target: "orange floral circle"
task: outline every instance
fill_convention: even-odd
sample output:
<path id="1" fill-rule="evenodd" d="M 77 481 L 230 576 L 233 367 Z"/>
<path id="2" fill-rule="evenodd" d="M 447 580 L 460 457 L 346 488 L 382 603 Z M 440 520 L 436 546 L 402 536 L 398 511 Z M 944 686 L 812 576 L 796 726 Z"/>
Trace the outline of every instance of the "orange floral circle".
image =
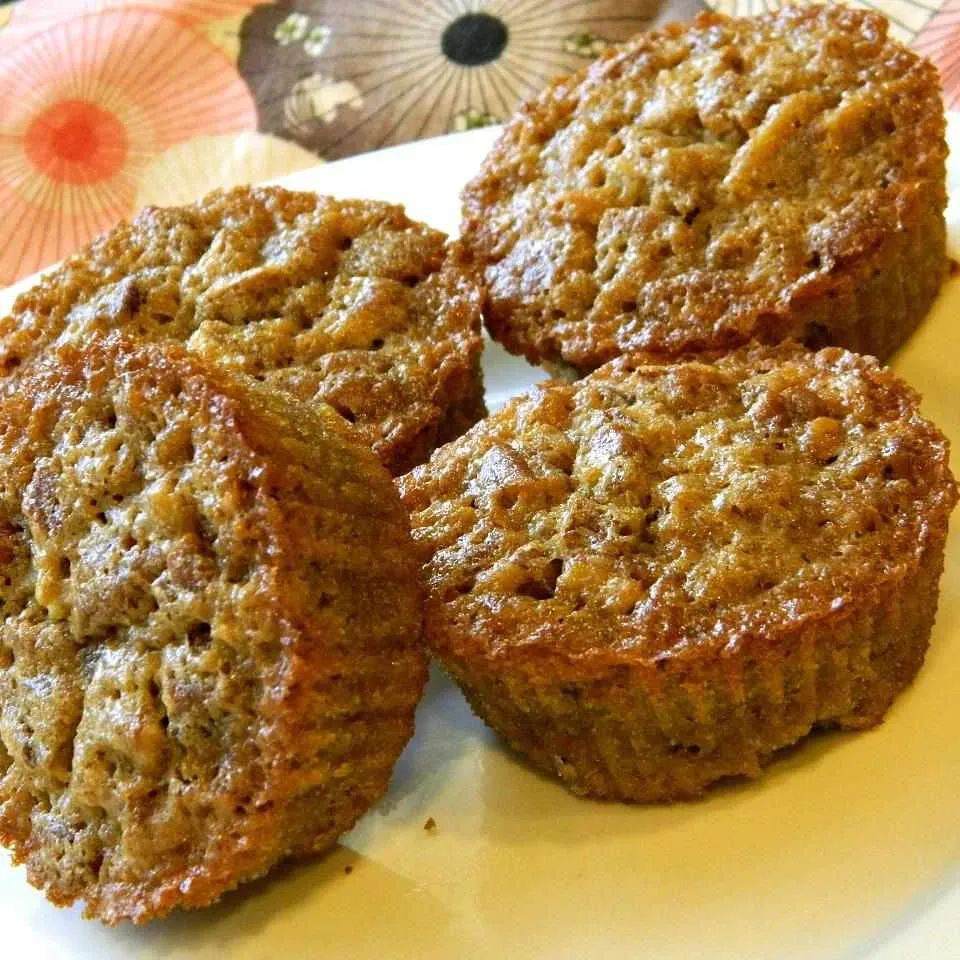
<path id="1" fill-rule="evenodd" d="M 80 99 L 66 99 L 53 104 L 33 119 L 24 136 L 24 148 L 29 159 L 37 169 L 53 180 L 74 184 L 91 184 L 115 176 L 123 167 L 129 146 L 125 128 L 116 115 L 101 108 L 94 103 Z"/>
<path id="2" fill-rule="evenodd" d="M 256 109 L 247 86 L 222 51 L 178 18 L 147 8 L 126 7 L 79 15 L 38 29 L 23 42 L 0 55 L 0 87 L 4 92 L 4 108 L 0 115 L 0 220 L 5 226 L 4 244 L 0 245 L 0 283 L 8 282 L 57 260 L 132 213 L 142 173 L 155 155 L 196 136 L 227 134 L 257 129 Z"/>

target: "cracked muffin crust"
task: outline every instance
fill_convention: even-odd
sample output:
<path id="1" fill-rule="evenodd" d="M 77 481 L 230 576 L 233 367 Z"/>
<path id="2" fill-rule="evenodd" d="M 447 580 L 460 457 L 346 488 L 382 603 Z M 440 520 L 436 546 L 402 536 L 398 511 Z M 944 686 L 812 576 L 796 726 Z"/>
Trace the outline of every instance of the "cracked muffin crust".
<path id="1" fill-rule="evenodd" d="M 7 371 L 53 342 L 85 341 L 93 331 L 120 328 L 143 337 L 184 341 L 192 351 L 307 400 L 324 400 L 353 422 L 392 474 L 401 473 L 425 459 L 436 445 L 456 436 L 485 414 L 481 373 L 480 290 L 471 272 L 447 258 L 444 234 L 407 218 L 401 207 L 368 200 L 344 200 L 260 186 L 215 192 L 195 204 L 170 208 L 149 208 L 71 257 L 16 302 L 11 315 L 0 321 L 0 366 Z"/>
<path id="2" fill-rule="evenodd" d="M 935 612 L 948 518 L 957 496 L 943 435 L 917 413 L 918 395 L 874 360 L 831 347 L 813 354 L 793 343 L 669 361 L 641 354 L 616 359 L 575 384 L 549 381 L 476 426 L 398 482 L 424 562 L 428 596 L 424 623 L 429 645 L 463 689 L 475 711 L 536 767 L 561 777 L 575 792 L 606 798 L 655 801 L 698 796 L 709 783 L 730 775 L 756 776 L 768 756 L 820 726 L 859 728 L 877 723 L 923 661 Z"/>
<path id="3" fill-rule="evenodd" d="M 582 72 L 556 81 L 514 116 L 462 197 L 465 258 L 484 271 L 487 289 L 486 321 L 493 337 L 532 362 L 585 373 L 621 353 L 640 349 L 674 354 L 695 349 L 728 349 L 754 339 L 770 343 L 793 337 L 815 347 L 833 344 L 884 358 L 902 343 L 926 313 L 945 275 L 945 123 L 936 68 L 887 36 L 887 21 L 876 14 L 832 5 L 780 9 L 759 17 L 732 19 L 711 12 L 613 48 Z"/>
<path id="4" fill-rule="evenodd" d="M 85 900 L 87 917 L 142 923 L 180 907 L 204 907 L 238 884 L 261 875 L 282 857 L 324 850 L 383 794 L 395 760 L 413 732 L 413 713 L 425 680 L 420 588 L 406 517 L 387 473 L 342 419 L 326 406 L 308 407 L 263 386 L 228 375 L 173 344 L 134 344 L 114 333 L 81 349 L 68 346 L 24 373 L 17 394 L 0 402 L 0 837 L 55 904 Z"/>

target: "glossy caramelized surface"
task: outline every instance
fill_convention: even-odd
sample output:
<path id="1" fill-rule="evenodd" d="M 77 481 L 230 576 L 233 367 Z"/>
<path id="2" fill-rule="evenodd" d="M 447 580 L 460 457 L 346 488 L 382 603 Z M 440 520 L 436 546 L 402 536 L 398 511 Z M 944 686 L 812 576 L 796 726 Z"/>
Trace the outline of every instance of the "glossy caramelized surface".
<path id="1" fill-rule="evenodd" d="M 832 347 L 813 354 L 792 344 L 773 348 L 749 347 L 722 357 L 684 358 L 672 364 L 644 355 L 620 358 L 575 384 L 550 382 L 511 403 L 398 482 L 413 519 L 414 537 L 425 551 L 434 638 L 439 648 L 509 659 L 554 655 L 564 660 L 654 661 L 665 654 L 697 657 L 697 647 L 735 649 L 739 634 L 771 633 L 862 601 L 871 592 L 904 587 L 931 540 L 941 540 L 956 493 L 947 463 L 948 444 L 938 429 L 919 416 L 915 392 L 876 362 Z"/>
<path id="2" fill-rule="evenodd" d="M 773 342 L 792 337 L 818 347 L 829 343 L 885 357 L 908 336 L 931 304 L 944 274 L 944 118 L 936 68 L 887 36 L 887 22 L 877 14 L 830 5 L 781 9 L 755 17 L 729 18 L 709 13 L 612 48 L 582 72 L 557 80 L 507 122 L 503 134 L 463 193 L 463 237 L 488 284 L 488 324 L 494 337 L 530 360 L 589 370 L 631 348 L 670 351 L 734 346 L 755 338 Z"/>
<path id="3" fill-rule="evenodd" d="M 436 444 L 458 435 L 483 414 L 479 291 L 471 275 L 446 260 L 444 233 L 408 219 L 400 207 L 375 201 L 335 199 L 268 186 L 217 192 L 184 207 L 148 208 L 67 260 L 34 289 L 18 299 L 10 316 L 0 322 L 0 364 L 9 369 L 51 342 L 82 341 L 94 331 L 121 329 L 152 338 L 184 341 L 192 351 L 307 400 L 325 400 L 356 425 L 391 473 L 402 472 L 426 457 Z"/>

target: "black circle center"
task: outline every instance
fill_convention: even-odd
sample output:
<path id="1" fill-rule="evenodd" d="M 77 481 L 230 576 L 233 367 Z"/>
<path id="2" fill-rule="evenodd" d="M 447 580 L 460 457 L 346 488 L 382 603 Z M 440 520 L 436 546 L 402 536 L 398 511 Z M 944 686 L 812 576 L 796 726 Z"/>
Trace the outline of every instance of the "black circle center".
<path id="1" fill-rule="evenodd" d="M 448 25 L 442 36 L 441 43 L 442 52 L 449 60 L 464 66 L 477 66 L 496 60 L 506 47 L 508 40 L 508 27 L 498 18 L 486 13 L 469 13 L 461 16 Z"/>

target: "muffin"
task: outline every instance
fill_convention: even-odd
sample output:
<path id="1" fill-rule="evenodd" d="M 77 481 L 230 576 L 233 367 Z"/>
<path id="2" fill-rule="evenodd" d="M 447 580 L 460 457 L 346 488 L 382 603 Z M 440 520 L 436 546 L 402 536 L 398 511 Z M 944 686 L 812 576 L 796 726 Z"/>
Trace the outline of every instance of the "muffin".
<path id="1" fill-rule="evenodd" d="M 343 200 L 263 186 L 216 192 L 189 206 L 148 209 L 78 252 L 17 300 L 10 316 L 0 322 L 0 368 L 9 370 L 50 343 L 86 340 L 94 331 L 121 328 L 146 338 L 185 341 L 191 350 L 307 401 L 325 400 L 352 422 L 391 472 L 400 473 L 426 458 L 435 445 L 458 435 L 485 413 L 480 365 L 480 290 L 472 274 L 446 257 L 445 234 L 408 219 L 400 207 L 367 200 Z"/>
<path id="2" fill-rule="evenodd" d="M 507 349 L 537 363 L 582 374 L 631 349 L 675 354 L 690 350 L 731 349 L 752 339 L 770 343 L 794 337 L 815 348 L 831 344 L 884 358 L 903 342 L 927 312 L 945 274 L 945 126 L 936 68 L 887 36 L 887 21 L 877 14 L 838 6 L 785 8 L 748 19 L 707 13 L 613 48 L 583 71 L 555 82 L 510 120 L 479 173 L 463 192 L 463 263 L 474 263 L 486 275 L 488 328 Z"/>
<path id="3" fill-rule="evenodd" d="M 107 922 L 146 922 L 175 908 L 203 907 L 287 856 L 323 851 L 383 794 L 395 759 L 413 732 L 413 714 L 425 680 L 418 570 L 404 514 L 388 473 L 336 413 L 227 374 L 172 343 L 135 344 L 114 333 L 79 349 L 68 345 L 23 373 L 17 394 L 0 402 L 0 838 L 55 904 L 85 900 L 85 914 Z"/>
<path id="4" fill-rule="evenodd" d="M 922 664 L 935 615 L 948 518 L 958 495 L 948 465 L 948 441 L 918 413 L 918 395 L 877 361 L 832 347 L 814 353 L 788 344 L 747 346 L 727 354 L 666 359 L 640 354 L 618 358 L 576 383 L 549 382 L 504 407 L 398 482 L 425 565 L 427 641 L 482 718 L 533 765 L 562 779 L 576 793 L 636 802 L 697 797 L 713 781 L 735 775 L 757 776 L 770 755 L 819 727 L 866 728 L 877 723 Z"/>

